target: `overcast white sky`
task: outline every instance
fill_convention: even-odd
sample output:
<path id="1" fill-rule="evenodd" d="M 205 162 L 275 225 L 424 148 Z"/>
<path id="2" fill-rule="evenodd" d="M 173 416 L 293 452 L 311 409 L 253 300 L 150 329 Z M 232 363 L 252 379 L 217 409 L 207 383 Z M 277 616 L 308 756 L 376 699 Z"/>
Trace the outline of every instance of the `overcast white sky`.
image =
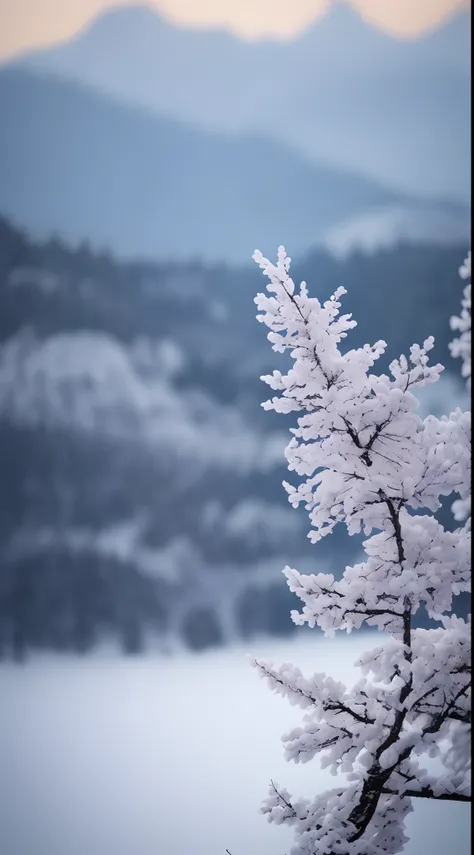
<path id="1" fill-rule="evenodd" d="M 290 38 L 317 18 L 333 0 L 148 0 L 148 5 L 153 6 L 176 23 L 202 27 L 225 27 L 245 38 L 256 38 L 273 35 L 280 38 Z M 68 38 L 102 9 L 119 5 L 130 5 L 134 0 L 0 0 L 0 57 L 6 58 L 24 50 Z M 385 29 L 404 36 L 408 36 L 435 25 L 457 8 L 468 8 L 470 0 L 384 0 L 347 0 L 367 18 Z"/>

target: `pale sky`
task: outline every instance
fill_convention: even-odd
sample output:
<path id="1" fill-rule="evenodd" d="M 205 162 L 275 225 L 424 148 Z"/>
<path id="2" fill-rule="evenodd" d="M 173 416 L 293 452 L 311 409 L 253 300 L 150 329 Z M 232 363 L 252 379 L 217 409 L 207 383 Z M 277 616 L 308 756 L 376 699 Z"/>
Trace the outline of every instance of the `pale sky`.
<path id="1" fill-rule="evenodd" d="M 244 38 L 251 39 L 266 37 L 291 38 L 317 18 L 333 0 L 149 0 L 148 5 L 154 7 L 169 19 L 181 25 L 208 28 L 225 28 Z M 134 0 L 0 0 L 0 58 L 7 58 L 22 51 L 69 38 L 90 19 L 103 9 L 120 5 L 131 5 Z M 367 18 L 382 28 L 402 36 L 410 36 L 435 25 L 457 8 L 469 8 L 470 0 L 347 0 Z"/>

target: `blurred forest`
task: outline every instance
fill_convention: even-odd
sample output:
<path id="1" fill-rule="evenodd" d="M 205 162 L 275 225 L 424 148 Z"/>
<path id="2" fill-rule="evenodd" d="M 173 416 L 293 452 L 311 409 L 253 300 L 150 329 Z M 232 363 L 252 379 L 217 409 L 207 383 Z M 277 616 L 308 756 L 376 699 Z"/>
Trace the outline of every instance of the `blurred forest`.
<path id="1" fill-rule="evenodd" d="M 281 418 L 262 410 L 259 403 L 269 395 L 259 376 L 276 368 L 283 357 L 273 354 L 255 317 L 254 295 L 264 286 L 256 266 L 117 262 L 109 253 L 93 253 L 86 243 L 72 249 L 57 238 L 39 244 L 0 218 L 0 536 L 0 655 L 21 658 L 34 648 L 84 652 L 108 638 L 132 655 L 152 643 L 169 650 L 183 645 L 199 651 L 260 633 L 282 635 L 295 631 L 288 612 L 294 603 L 279 572 L 287 563 L 309 572 L 330 568 L 336 575 L 359 554 L 360 541 L 336 533 L 313 549 L 306 537 L 308 522 L 304 510 L 293 511 L 280 484 L 286 476 L 283 450 L 289 438 Z M 448 368 L 427 406 L 443 411 L 455 405 L 464 393 L 458 367 L 448 356 L 449 316 L 458 312 L 461 286 L 457 271 L 466 247 L 401 244 L 369 255 L 358 251 L 341 260 L 320 249 L 294 262 L 294 279 L 306 279 L 313 294 L 325 299 L 341 283 L 348 291 L 343 307 L 359 321 L 347 347 L 382 338 L 388 342 L 387 361 L 432 334 L 436 337 L 435 357 Z"/>

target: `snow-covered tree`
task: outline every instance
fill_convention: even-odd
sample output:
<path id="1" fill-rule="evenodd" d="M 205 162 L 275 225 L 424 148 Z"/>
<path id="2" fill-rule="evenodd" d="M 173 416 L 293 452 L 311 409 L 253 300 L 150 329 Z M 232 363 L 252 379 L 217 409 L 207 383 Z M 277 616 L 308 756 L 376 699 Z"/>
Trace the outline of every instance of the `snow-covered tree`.
<path id="1" fill-rule="evenodd" d="M 453 615 L 453 595 L 470 590 L 470 519 L 455 531 L 447 531 L 435 516 L 441 498 L 456 493 L 465 510 L 470 493 L 470 413 L 457 410 L 445 418 L 418 417 L 415 389 L 437 381 L 443 366 L 429 364 L 432 337 L 389 364 L 390 375 L 370 371 L 387 346 L 382 342 L 350 350 L 340 347 L 355 322 L 339 311 L 344 290 L 340 287 L 327 303 L 310 296 L 305 282 L 297 289 L 289 274 L 290 260 L 280 247 L 276 266 L 256 252 L 254 257 L 268 279 L 267 294 L 257 295 L 258 319 L 269 327 L 268 338 L 277 352 L 289 351 L 292 362 L 287 374 L 276 371 L 262 379 L 278 394 L 262 406 L 279 412 L 300 414 L 286 453 L 289 469 L 300 477 L 297 486 L 285 485 L 294 508 L 302 502 L 309 513 L 313 543 L 331 534 L 337 525 L 345 525 L 350 535 L 364 531 L 365 561 L 347 568 L 338 580 L 331 574 L 304 575 L 288 567 L 284 570 L 290 589 L 302 600 L 302 610 L 291 614 L 296 624 L 318 625 L 327 635 L 371 625 L 383 632 L 383 644 L 360 658 L 361 678 L 351 689 L 322 673 L 306 679 L 296 666 L 277 667 L 259 660 L 254 663 L 271 688 L 305 711 L 302 725 L 284 737 L 287 759 L 304 763 L 321 754 L 321 761 L 342 783 L 311 800 L 293 798 L 288 791 L 273 783 L 263 811 L 271 822 L 293 826 L 297 839 L 291 855 L 377 855 L 401 852 L 405 841 L 404 822 L 416 799 L 470 801 L 470 621 Z M 461 338 L 454 349 L 467 365 L 470 300 L 466 293 L 460 322 Z M 437 624 L 433 629 L 414 629 L 413 617 L 423 607 Z M 442 774 L 431 774 L 423 768 L 423 756 L 436 757 Z"/>

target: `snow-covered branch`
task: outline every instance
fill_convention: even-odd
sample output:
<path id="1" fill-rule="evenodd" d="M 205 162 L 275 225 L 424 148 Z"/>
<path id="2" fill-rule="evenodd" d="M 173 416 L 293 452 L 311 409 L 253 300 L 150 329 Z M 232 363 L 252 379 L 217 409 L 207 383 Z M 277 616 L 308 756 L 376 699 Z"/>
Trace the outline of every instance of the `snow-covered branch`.
<path id="1" fill-rule="evenodd" d="M 340 579 L 326 573 L 306 575 L 288 567 L 284 571 L 290 588 L 302 602 L 301 612 L 292 613 L 293 621 L 319 627 L 327 634 L 372 625 L 390 635 L 387 643 L 361 658 L 362 679 L 350 690 L 323 673 L 307 679 L 291 664 L 278 668 L 258 660 L 254 663 L 271 688 L 305 711 L 303 724 L 284 737 L 287 759 L 305 763 L 320 755 L 321 764 L 346 777 L 343 785 L 311 802 L 296 800 L 273 784 L 263 810 L 271 821 L 293 825 L 298 836 L 294 855 L 374 855 L 400 852 L 404 842 L 404 821 L 415 797 L 465 801 L 469 798 L 469 757 L 465 740 L 470 724 L 470 622 L 450 614 L 454 595 L 470 590 L 470 523 L 451 533 L 434 517 L 443 497 L 457 494 L 464 506 L 470 498 L 470 413 L 455 412 L 441 419 L 417 415 L 416 389 L 437 381 L 443 366 L 429 364 L 432 337 L 389 365 L 389 375 L 371 372 L 386 346 L 382 341 L 353 350 L 341 347 L 356 321 L 340 312 L 343 287 L 324 303 L 309 295 L 305 282 L 297 289 L 289 274 L 290 260 L 282 247 L 275 266 L 257 252 L 254 257 L 269 280 L 266 294 L 257 295 L 258 319 L 269 328 L 268 338 L 277 352 L 288 351 L 293 363 L 286 374 L 276 371 L 262 379 L 277 393 L 263 407 L 299 416 L 286 452 L 288 467 L 299 479 L 295 485 L 284 484 L 294 508 L 303 502 L 311 522 L 310 538 L 315 543 L 343 524 L 350 535 L 364 532 L 365 561 L 346 569 Z M 445 769 L 444 777 L 434 781 L 418 767 L 416 757 L 425 754 L 438 757 Z M 466 290 L 459 324 L 464 360 L 470 340 L 470 302 Z M 432 630 L 413 629 L 413 616 L 423 607 L 440 625 Z"/>
<path id="2" fill-rule="evenodd" d="M 451 356 L 462 359 L 462 376 L 466 378 L 466 383 L 469 390 L 471 385 L 471 253 L 470 250 L 459 272 L 462 278 L 469 281 L 464 289 L 460 316 L 453 316 L 450 320 L 451 328 L 461 333 L 450 345 Z M 468 448 L 468 458 L 465 472 L 466 486 L 464 490 L 460 490 L 460 498 L 453 503 L 453 512 L 456 520 L 460 522 L 470 517 L 471 509 L 470 484 L 471 470 L 470 437 L 468 442 L 463 443 L 464 448 Z"/>
<path id="3" fill-rule="evenodd" d="M 467 384 L 470 385 L 471 371 L 471 259 L 471 252 L 469 252 L 467 257 L 464 262 L 459 271 L 462 278 L 469 281 L 464 289 L 460 316 L 453 316 L 450 320 L 451 329 L 454 331 L 459 331 L 460 335 L 454 339 L 450 346 L 451 355 L 456 358 L 461 358 L 462 362 L 462 376 L 466 378 Z"/>

